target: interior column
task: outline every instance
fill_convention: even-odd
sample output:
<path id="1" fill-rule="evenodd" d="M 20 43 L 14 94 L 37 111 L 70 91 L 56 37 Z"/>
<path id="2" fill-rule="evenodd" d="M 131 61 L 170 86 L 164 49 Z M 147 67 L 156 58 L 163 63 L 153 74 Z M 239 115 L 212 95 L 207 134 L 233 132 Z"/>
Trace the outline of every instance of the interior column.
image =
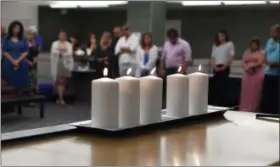
<path id="1" fill-rule="evenodd" d="M 140 33 L 148 32 L 152 33 L 153 39 L 153 43 L 159 46 L 162 46 L 164 42 L 165 36 L 165 32 L 166 10 L 166 2 L 155 1 L 153 2 L 147 2 L 143 1 L 141 2 L 137 2 L 129 1 L 127 11 L 127 24 L 132 28 L 133 32 L 142 32 Z"/>

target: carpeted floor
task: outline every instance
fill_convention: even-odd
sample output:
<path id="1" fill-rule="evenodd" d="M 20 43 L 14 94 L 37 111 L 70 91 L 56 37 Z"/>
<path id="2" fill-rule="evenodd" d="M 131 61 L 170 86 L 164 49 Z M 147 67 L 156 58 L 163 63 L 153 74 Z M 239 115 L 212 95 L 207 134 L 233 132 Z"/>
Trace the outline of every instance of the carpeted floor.
<path id="1" fill-rule="evenodd" d="M 52 103 L 47 103 L 45 106 L 45 118 L 41 119 L 39 116 L 39 108 L 37 107 L 24 107 L 22 113 L 20 117 L 16 112 L 10 113 L 2 114 L 1 119 L 1 131 L 2 133 L 14 131 L 24 130 L 44 127 L 64 124 L 81 121 L 85 120 L 89 120 L 91 117 L 90 109 L 90 105 L 88 104 L 81 103 L 71 104 L 64 106 L 59 105 Z"/>

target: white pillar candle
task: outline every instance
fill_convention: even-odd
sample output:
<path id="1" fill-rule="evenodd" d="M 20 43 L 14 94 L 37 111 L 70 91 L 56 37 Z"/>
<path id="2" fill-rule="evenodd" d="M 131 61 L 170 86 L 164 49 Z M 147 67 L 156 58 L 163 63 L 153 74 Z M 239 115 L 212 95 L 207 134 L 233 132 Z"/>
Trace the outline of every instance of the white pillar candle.
<path id="1" fill-rule="evenodd" d="M 175 75 L 171 75 L 167 76 L 167 90 L 166 103 L 167 115 L 169 116 L 181 118 L 182 117 L 187 117 L 189 114 L 189 93 L 188 95 L 189 83 L 188 78 L 186 75 L 180 74 L 173 74 Z"/>
<path id="2" fill-rule="evenodd" d="M 127 128 L 132 127 L 139 126 L 140 122 L 140 84 L 139 79 L 129 76 L 125 76 L 116 79 L 119 83 L 119 127 L 122 128 Z"/>
<path id="3" fill-rule="evenodd" d="M 118 128 L 119 102 L 119 83 L 113 79 L 107 78 L 103 78 L 95 80 L 92 81 L 92 99 L 91 105 L 92 121 L 92 125 L 98 128 L 105 129 L 116 129 Z"/>
<path id="4" fill-rule="evenodd" d="M 140 124 L 149 124 L 159 122 L 161 121 L 162 98 L 163 81 L 161 78 L 154 76 L 148 76 L 140 78 Z"/>
<path id="5" fill-rule="evenodd" d="M 209 81 L 209 77 L 208 75 L 201 72 L 196 72 L 188 75 L 189 79 L 189 115 L 198 115 L 207 113 L 208 105 L 208 101 Z"/>

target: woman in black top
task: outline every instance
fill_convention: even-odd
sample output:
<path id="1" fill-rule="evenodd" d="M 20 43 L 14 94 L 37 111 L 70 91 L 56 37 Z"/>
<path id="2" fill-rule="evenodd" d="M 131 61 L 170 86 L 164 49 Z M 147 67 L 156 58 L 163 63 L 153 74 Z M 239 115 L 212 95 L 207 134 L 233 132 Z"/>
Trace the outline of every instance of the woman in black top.
<path id="1" fill-rule="evenodd" d="M 96 38 L 95 34 L 91 33 L 90 35 L 89 33 L 89 37 L 88 35 L 86 46 L 87 44 L 86 49 L 86 55 L 89 56 L 94 56 L 96 55 L 97 45 Z"/>
<path id="2" fill-rule="evenodd" d="M 26 35 L 27 35 L 28 45 L 29 51 L 28 49 L 28 54 L 27 59 L 29 66 L 30 83 L 30 87 L 32 94 L 35 94 L 37 89 L 37 65 L 38 61 L 39 47 L 36 43 L 35 40 L 35 35 L 32 31 L 28 31 Z"/>
<path id="3" fill-rule="evenodd" d="M 111 61 L 113 53 L 111 47 L 110 49 L 111 41 L 111 34 L 108 32 L 103 32 L 100 42 L 100 44 L 97 50 L 97 60 L 99 64 L 99 68 L 98 71 L 102 73 L 104 68 L 108 68 L 108 77 L 112 77 L 112 74 Z"/>
<path id="4" fill-rule="evenodd" d="M 70 38 L 70 42 L 72 45 L 73 49 L 73 53 L 74 53 L 78 50 L 80 46 L 79 45 L 78 39 L 74 36 L 72 35 Z"/>
<path id="5" fill-rule="evenodd" d="M 90 60 L 90 65 L 89 63 L 90 69 L 96 69 L 97 63 L 96 59 L 97 45 L 96 38 L 95 34 L 91 33 L 90 33 L 87 39 L 86 43 L 85 52 L 87 56 L 88 56 Z"/>

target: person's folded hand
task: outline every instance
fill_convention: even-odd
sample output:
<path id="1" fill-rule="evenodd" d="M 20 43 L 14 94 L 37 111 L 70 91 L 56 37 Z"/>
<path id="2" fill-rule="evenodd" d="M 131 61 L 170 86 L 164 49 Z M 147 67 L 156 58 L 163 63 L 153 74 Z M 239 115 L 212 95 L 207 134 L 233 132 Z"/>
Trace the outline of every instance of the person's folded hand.
<path id="1" fill-rule="evenodd" d="M 125 52 L 125 48 L 121 48 L 120 50 L 122 54 L 123 53 Z"/>
<path id="2" fill-rule="evenodd" d="M 129 53 L 130 52 L 129 48 L 121 48 L 121 52 L 124 53 Z"/>
<path id="3" fill-rule="evenodd" d="M 13 66 L 16 66 L 16 60 L 12 59 L 11 62 Z"/>
<path id="4" fill-rule="evenodd" d="M 15 60 L 15 64 L 13 65 L 18 66 L 19 66 L 20 62 L 19 60 Z"/>
<path id="5" fill-rule="evenodd" d="M 62 47 L 60 49 L 59 47 L 59 52 L 62 53 L 66 52 L 66 48 Z"/>
<path id="6" fill-rule="evenodd" d="M 13 60 L 12 64 L 13 64 L 15 70 L 17 70 L 19 67 L 20 63 L 21 62 L 17 60 Z"/>

